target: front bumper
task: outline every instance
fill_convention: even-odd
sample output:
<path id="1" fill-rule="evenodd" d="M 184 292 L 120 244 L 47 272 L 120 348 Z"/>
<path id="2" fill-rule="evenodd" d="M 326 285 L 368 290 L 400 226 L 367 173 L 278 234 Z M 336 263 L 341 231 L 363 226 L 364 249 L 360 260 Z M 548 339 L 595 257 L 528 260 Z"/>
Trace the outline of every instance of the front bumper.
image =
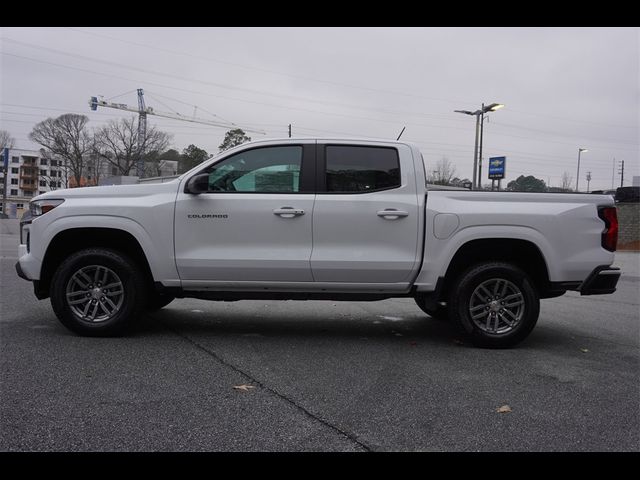
<path id="1" fill-rule="evenodd" d="M 19 277 L 25 280 L 31 281 L 23 271 L 20 265 L 20 261 L 16 262 L 15 267 L 17 273 Z"/>
<path id="2" fill-rule="evenodd" d="M 615 292 L 617 283 L 621 275 L 620 268 L 608 266 L 597 266 L 581 285 L 579 290 L 582 295 L 610 294 Z"/>

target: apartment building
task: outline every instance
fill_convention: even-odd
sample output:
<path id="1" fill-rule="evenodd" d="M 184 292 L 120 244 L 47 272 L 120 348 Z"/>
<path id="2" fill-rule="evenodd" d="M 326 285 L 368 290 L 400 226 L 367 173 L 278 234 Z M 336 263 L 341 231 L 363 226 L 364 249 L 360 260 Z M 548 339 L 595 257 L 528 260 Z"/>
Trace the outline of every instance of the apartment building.
<path id="1" fill-rule="evenodd" d="M 0 212 L 5 213 L 11 218 L 20 218 L 28 207 L 28 203 L 34 196 L 66 186 L 66 181 L 60 161 L 43 157 L 39 151 L 14 148 L 10 148 L 2 152 L 2 165 L 7 164 L 6 173 L 4 167 L 0 173 L 0 198 L 5 198 L 4 194 L 6 189 L 6 202 L 0 202 Z"/>
<path id="2" fill-rule="evenodd" d="M 85 171 L 78 184 L 73 176 L 66 177 L 66 170 L 62 164 L 62 160 L 51 159 L 42 156 L 38 150 L 29 150 L 17 148 L 10 148 L 0 153 L 0 166 L 7 162 L 6 183 L 4 168 L 0 168 L 0 198 L 4 198 L 4 192 L 6 184 L 6 203 L 0 201 L 0 213 L 5 213 L 11 218 L 21 218 L 22 214 L 27 210 L 29 201 L 37 195 L 56 189 L 90 186 L 101 184 L 137 183 L 139 177 L 131 176 L 127 182 L 108 180 L 118 177 L 118 169 L 114 166 L 93 156 L 87 158 Z M 156 163 L 149 162 L 145 166 L 146 176 L 162 177 L 177 175 L 178 162 L 174 160 L 162 160 Z"/>

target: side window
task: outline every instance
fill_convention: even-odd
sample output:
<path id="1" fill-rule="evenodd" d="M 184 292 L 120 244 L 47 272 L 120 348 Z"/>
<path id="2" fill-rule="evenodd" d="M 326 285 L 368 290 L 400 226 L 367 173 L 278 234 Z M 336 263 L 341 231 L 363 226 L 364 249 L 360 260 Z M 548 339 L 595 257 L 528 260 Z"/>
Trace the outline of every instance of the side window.
<path id="1" fill-rule="evenodd" d="M 301 146 L 283 146 L 258 148 L 236 154 L 216 164 L 208 170 L 209 176 L 209 191 L 214 192 L 275 193 L 298 193 L 303 150 Z"/>
<path id="2" fill-rule="evenodd" d="M 365 192 L 395 188 L 401 185 L 398 153 L 395 148 L 381 147 L 329 145 L 326 148 L 326 192 L 340 192 L 344 193 Z"/>

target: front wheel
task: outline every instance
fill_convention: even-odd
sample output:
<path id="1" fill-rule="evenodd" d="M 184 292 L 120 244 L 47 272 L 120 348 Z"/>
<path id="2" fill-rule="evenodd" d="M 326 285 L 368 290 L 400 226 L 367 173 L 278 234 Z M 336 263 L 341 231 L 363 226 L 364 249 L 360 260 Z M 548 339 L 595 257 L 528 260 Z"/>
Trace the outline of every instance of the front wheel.
<path id="1" fill-rule="evenodd" d="M 462 332 L 477 346 L 489 348 L 507 348 L 515 345 L 525 339 L 535 326 L 539 315 L 539 296 L 527 274 L 514 265 L 500 262 L 487 262 L 475 266 L 469 269 L 460 276 L 450 291 L 448 304 L 450 315 Z"/>
<path id="2" fill-rule="evenodd" d="M 54 311 L 61 323 L 74 332 L 84 336 L 113 336 L 121 334 L 143 311 L 147 303 L 147 284 L 143 273 L 135 262 L 125 255 L 117 251 L 101 248 L 90 248 L 78 252 L 65 259 L 55 271 L 51 284 L 51 303 Z"/>

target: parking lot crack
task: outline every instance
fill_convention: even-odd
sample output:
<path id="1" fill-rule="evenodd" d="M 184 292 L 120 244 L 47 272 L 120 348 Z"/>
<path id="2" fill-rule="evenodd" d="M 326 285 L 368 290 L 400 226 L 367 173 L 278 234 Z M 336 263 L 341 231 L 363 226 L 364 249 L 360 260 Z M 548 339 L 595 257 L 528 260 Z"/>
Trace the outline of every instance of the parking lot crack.
<path id="1" fill-rule="evenodd" d="M 163 322 L 161 322 L 165 328 L 180 337 L 208 355 L 221 364 L 231 369 L 245 378 L 249 381 L 257 385 L 262 389 L 271 393 L 294 407 L 306 416 L 332 430 L 339 434 L 358 446 L 365 451 L 373 451 L 373 448 L 362 441 L 354 434 L 332 423 L 307 409 L 291 398 L 272 387 L 266 385 L 248 372 L 226 360 L 214 351 L 175 329 L 168 326 Z"/>

